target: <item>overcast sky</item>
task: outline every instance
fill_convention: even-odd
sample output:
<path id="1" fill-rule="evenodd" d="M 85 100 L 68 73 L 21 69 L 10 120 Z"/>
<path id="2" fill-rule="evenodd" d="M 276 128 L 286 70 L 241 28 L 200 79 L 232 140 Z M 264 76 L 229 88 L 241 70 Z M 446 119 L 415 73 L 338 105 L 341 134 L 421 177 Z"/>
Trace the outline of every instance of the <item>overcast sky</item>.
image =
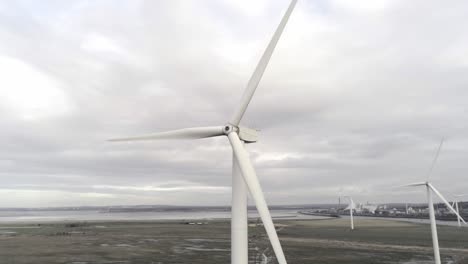
<path id="1" fill-rule="evenodd" d="M 231 116 L 251 74 L 288 4 L 288 0 L 134 1 L 0 1 L 0 207 L 142 204 L 200 205 L 230 205 L 231 165 L 232 154 L 226 138 L 189 141 L 110 143 L 105 139 L 187 127 L 225 124 Z M 248 147 L 269 204 L 335 203 L 339 194 L 352 195 L 356 202 L 420 202 L 425 200 L 424 190 L 391 188 L 406 183 L 425 180 L 439 142 L 443 136 L 447 139 L 430 179 L 445 194 L 468 192 L 468 30 L 468 1 L 392 1 L 300 0 L 294 11 L 243 121 L 244 125 L 261 130 L 259 142 Z"/>

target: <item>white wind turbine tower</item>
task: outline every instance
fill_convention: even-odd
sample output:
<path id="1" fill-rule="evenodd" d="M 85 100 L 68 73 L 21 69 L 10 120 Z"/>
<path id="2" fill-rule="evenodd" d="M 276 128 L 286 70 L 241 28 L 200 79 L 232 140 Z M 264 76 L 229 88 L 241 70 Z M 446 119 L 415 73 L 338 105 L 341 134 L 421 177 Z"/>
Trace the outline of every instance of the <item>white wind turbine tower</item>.
<path id="1" fill-rule="evenodd" d="M 232 180 L 232 209 L 231 232 L 231 263 L 236 264 L 248 264 L 248 228 L 247 205 L 247 189 L 251 194 L 268 236 L 279 264 L 287 264 L 286 260 L 279 240 L 255 170 L 249 158 L 248 153 L 244 147 L 244 143 L 253 143 L 257 141 L 258 136 L 256 130 L 243 127 L 239 125 L 259 83 L 285 26 L 296 4 L 297 0 L 292 0 L 272 38 L 255 69 L 248 83 L 237 108 L 229 122 L 223 126 L 199 127 L 182 129 L 141 136 L 116 139 L 110 141 L 128 141 L 149 140 L 172 139 L 197 139 L 222 136 L 227 136 L 232 147 L 233 153 Z"/>
<path id="2" fill-rule="evenodd" d="M 354 207 L 355 209 L 355 204 L 351 196 L 343 196 L 344 198 L 348 198 L 350 202 L 349 207 L 348 205 L 350 212 L 350 226 L 351 230 L 354 230 L 353 212 Z"/>
<path id="3" fill-rule="evenodd" d="M 457 213 L 459 214 L 459 207 L 458 202 L 459 204 L 459 198 L 464 196 L 468 196 L 467 194 L 460 194 L 456 195 L 453 195 L 455 200 L 454 202 L 455 208 Z M 459 217 L 457 217 L 458 225 L 460 228 L 461 226 L 461 220 L 463 220 L 463 218 Z M 452 206 L 453 208 L 453 203 Z"/>
<path id="4" fill-rule="evenodd" d="M 444 202 L 448 209 L 450 209 L 460 219 L 466 224 L 466 222 L 462 219 L 458 213 L 449 203 L 435 187 L 429 182 L 429 178 L 433 168 L 438 158 L 441 148 L 443 144 L 443 139 L 442 139 L 437 151 L 436 155 L 431 165 L 427 178 L 427 182 L 422 182 L 409 184 L 403 186 L 410 187 L 421 186 L 425 186 L 426 188 L 428 204 L 430 220 L 433 246 L 435 263 L 440 264 L 441 263 L 439 246 L 438 239 L 436 221 L 435 217 L 434 206 L 432 197 L 432 193 L 434 193 Z"/>

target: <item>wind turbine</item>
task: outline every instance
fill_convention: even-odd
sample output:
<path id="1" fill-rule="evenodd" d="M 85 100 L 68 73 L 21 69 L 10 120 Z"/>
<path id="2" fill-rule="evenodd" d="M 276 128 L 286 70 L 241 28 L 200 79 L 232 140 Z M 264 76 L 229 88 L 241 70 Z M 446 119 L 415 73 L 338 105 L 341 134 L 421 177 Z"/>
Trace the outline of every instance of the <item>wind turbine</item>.
<path id="1" fill-rule="evenodd" d="M 432 192 L 436 194 L 444 203 L 450 211 L 451 210 L 458 218 L 460 222 L 460 220 L 466 223 L 456 210 L 452 207 L 449 203 L 435 187 L 428 181 L 426 182 L 415 183 L 404 185 L 409 187 L 420 186 L 426 186 L 427 196 L 429 211 L 431 227 L 432 238 L 434 251 L 435 263 L 437 264 L 441 264 L 440 257 L 438 239 L 434 207 L 432 196 Z"/>
<path id="2" fill-rule="evenodd" d="M 351 196 L 343 196 L 344 198 L 348 198 L 350 202 L 349 207 L 348 205 L 350 212 L 350 224 L 351 230 L 354 230 L 353 212 L 354 207 L 355 209 L 355 204 Z"/>
<path id="3" fill-rule="evenodd" d="M 459 198 L 465 196 L 467 196 L 467 194 L 461 194 L 457 195 L 453 195 L 455 200 L 454 202 L 456 211 L 459 215 L 459 207 L 458 202 L 459 204 Z M 457 217 L 458 225 L 460 228 L 461 226 L 461 222 L 462 221 L 459 221 L 464 219 L 460 217 Z M 453 208 L 453 203 L 452 206 Z"/>
<path id="4" fill-rule="evenodd" d="M 287 264 L 286 260 L 278 237 L 258 179 L 254 168 L 249 158 L 248 153 L 244 147 L 244 143 L 253 143 L 257 141 L 258 135 L 256 130 L 244 127 L 239 125 L 242 119 L 273 53 L 275 47 L 298 0 L 292 0 L 272 38 L 255 69 L 245 89 L 237 108 L 232 117 L 224 126 L 199 127 L 182 129 L 148 135 L 116 139 L 110 141 L 128 141 L 149 140 L 172 139 L 197 139 L 223 136 L 227 136 L 232 147 L 233 153 L 232 180 L 232 201 L 231 240 L 231 263 L 238 264 L 248 264 L 248 229 L 247 206 L 247 188 L 250 193 L 254 201 L 279 264 Z"/>
<path id="5" fill-rule="evenodd" d="M 435 193 L 453 213 L 466 224 L 466 222 L 462 219 L 458 213 L 449 203 L 435 187 L 429 182 L 429 178 L 435 164 L 438 158 L 444 140 L 442 139 L 437 151 L 436 155 L 431 165 L 427 178 L 427 182 L 422 182 L 409 184 L 403 186 L 408 187 L 425 186 L 426 188 L 428 204 L 430 220 L 433 246 L 435 263 L 440 264 L 441 263 L 439 246 L 438 239 L 436 221 L 435 217 L 434 206 L 432 197 L 432 193 Z"/>

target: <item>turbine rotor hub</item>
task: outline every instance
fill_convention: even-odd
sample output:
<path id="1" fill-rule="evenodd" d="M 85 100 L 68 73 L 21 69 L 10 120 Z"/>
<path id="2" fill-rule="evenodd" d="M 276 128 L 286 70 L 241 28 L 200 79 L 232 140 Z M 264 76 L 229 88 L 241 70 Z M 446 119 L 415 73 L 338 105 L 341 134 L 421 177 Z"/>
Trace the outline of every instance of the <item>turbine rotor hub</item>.
<path id="1" fill-rule="evenodd" d="M 238 128 L 230 124 L 226 124 L 223 129 L 224 134 L 227 135 L 231 133 L 232 132 L 237 132 L 238 130 Z"/>
<path id="2" fill-rule="evenodd" d="M 246 143 L 252 143 L 257 142 L 258 138 L 258 131 L 254 129 L 249 128 L 240 126 L 234 126 L 230 124 L 226 124 L 223 129 L 224 134 L 228 135 L 229 134 L 233 132 L 237 133 L 240 139 Z"/>

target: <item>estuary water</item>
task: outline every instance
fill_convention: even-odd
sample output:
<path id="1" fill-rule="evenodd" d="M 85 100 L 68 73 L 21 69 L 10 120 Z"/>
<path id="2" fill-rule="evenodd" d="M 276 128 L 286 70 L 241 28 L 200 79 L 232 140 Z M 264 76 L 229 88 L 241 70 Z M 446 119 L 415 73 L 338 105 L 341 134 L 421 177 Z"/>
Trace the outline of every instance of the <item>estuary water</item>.
<path id="1" fill-rule="evenodd" d="M 142 221 L 169 220 L 192 221 L 197 222 L 205 220 L 222 219 L 227 219 L 231 218 L 231 212 L 224 210 L 204 210 L 170 210 L 139 212 L 111 212 L 103 210 L 8 210 L 0 211 L 0 223 L 38 223 L 57 222 L 88 221 Z M 273 219 L 289 219 L 308 220 L 334 219 L 331 217 L 300 214 L 297 209 L 274 209 L 270 211 Z M 360 219 L 372 219 L 376 221 L 383 220 L 389 220 L 409 222 L 424 224 L 430 224 L 429 219 L 395 218 L 389 218 L 354 216 L 355 224 L 358 225 Z M 437 224 L 442 225 L 457 226 L 457 221 L 439 221 L 438 219 Z M 250 219 L 260 218 L 256 210 L 249 210 L 248 213 Z M 347 219 L 349 216 L 344 215 L 340 217 Z"/>
<path id="2" fill-rule="evenodd" d="M 18 222 L 22 223 L 33 222 L 50 222 L 73 221 L 134 221 L 157 220 L 194 220 L 227 219 L 231 217 L 230 211 L 201 210 L 197 211 L 160 211 L 138 212 L 108 212 L 100 210 L 53 210 L 49 211 L 45 210 L 13 211 L 0 211 L 0 223 L 13 223 Z M 274 219 L 327 219 L 328 217 L 305 215 L 300 214 L 295 210 L 271 210 L 271 214 Z M 258 218 L 259 216 L 255 210 L 248 210 L 249 218 Z"/>

